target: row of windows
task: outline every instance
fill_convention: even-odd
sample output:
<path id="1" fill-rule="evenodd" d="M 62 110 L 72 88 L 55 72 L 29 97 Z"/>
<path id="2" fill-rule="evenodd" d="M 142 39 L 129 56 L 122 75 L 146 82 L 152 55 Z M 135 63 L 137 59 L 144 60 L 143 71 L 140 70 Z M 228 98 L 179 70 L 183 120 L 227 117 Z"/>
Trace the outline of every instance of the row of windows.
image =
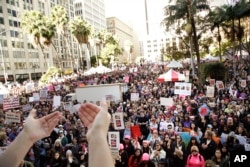
<path id="1" fill-rule="evenodd" d="M 6 0 L 6 3 L 11 5 L 19 7 L 19 0 Z"/>
<path id="2" fill-rule="evenodd" d="M 8 11 L 9 16 L 17 17 L 18 13 L 17 11 L 7 8 L 7 13 Z"/>
<path id="3" fill-rule="evenodd" d="M 5 70 L 10 70 L 10 62 L 4 62 L 4 65 L 1 61 L 0 65 L 0 69 L 1 71 L 4 70 L 4 66 L 5 68 Z"/>
<path id="4" fill-rule="evenodd" d="M 12 41 L 12 47 L 15 48 L 24 48 L 24 42 L 16 41 Z"/>
<path id="5" fill-rule="evenodd" d="M 20 22 L 18 21 L 13 20 L 9 20 L 9 24 L 11 27 L 15 27 L 19 28 L 20 26 Z"/>

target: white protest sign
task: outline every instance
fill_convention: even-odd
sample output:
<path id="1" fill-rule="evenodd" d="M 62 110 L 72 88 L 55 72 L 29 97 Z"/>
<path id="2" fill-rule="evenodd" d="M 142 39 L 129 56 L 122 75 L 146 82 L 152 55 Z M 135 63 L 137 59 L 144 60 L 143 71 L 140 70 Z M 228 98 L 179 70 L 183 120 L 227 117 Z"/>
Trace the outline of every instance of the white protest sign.
<path id="1" fill-rule="evenodd" d="M 20 113 L 18 113 L 6 112 L 5 115 L 5 121 L 8 123 L 12 123 L 12 122 L 16 123 L 20 123 L 21 122 Z"/>
<path id="2" fill-rule="evenodd" d="M 48 94 L 48 90 L 40 90 L 40 98 L 47 98 Z"/>
<path id="3" fill-rule="evenodd" d="M 64 110 L 70 111 L 72 106 L 72 102 L 64 102 L 63 105 Z"/>
<path id="4" fill-rule="evenodd" d="M 34 102 L 34 97 L 29 97 L 29 102 Z"/>
<path id="5" fill-rule="evenodd" d="M 59 107 L 61 104 L 61 96 L 54 96 L 53 99 L 53 107 Z"/>
<path id="6" fill-rule="evenodd" d="M 181 82 L 175 82 L 174 90 L 174 94 L 183 95 L 191 95 L 191 83 Z"/>
<path id="7" fill-rule="evenodd" d="M 7 150 L 8 147 L 6 146 L 4 147 L 0 147 L 0 155 Z"/>
<path id="8" fill-rule="evenodd" d="M 39 101 L 40 100 L 40 96 L 39 93 L 33 93 L 33 101 Z"/>
<path id="9" fill-rule="evenodd" d="M 242 88 L 245 88 L 246 86 L 246 80 L 241 80 L 240 84 Z"/>
<path id="10" fill-rule="evenodd" d="M 138 101 L 139 99 L 139 93 L 131 93 L 131 101 Z"/>
<path id="11" fill-rule="evenodd" d="M 173 98 L 170 98 L 160 97 L 160 104 L 164 106 L 173 106 L 174 103 Z"/>
<path id="12" fill-rule="evenodd" d="M 244 144 L 245 150 L 246 151 L 250 151 L 250 144 L 246 143 Z"/>
<path id="13" fill-rule="evenodd" d="M 55 87 L 54 85 L 55 91 L 59 91 L 61 89 L 61 85 L 56 85 Z"/>
<path id="14" fill-rule="evenodd" d="M 120 143 L 120 136 L 119 132 L 108 132 L 108 139 L 109 147 L 112 149 L 119 149 Z"/>
<path id="15" fill-rule="evenodd" d="M 111 116 L 113 116 L 114 127 L 117 131 L 118 130 L 124 129 L 124 122 L 123 113 L 122 112 L 118 112 L 116 113 L 115 113 Z"/>
<path id="16" fill-rule="evenodd" d="M 214 97 L 214 86 L 209 86 L 205 87 L 207 88 L 206 96 L 209 97 Z"/>
<path id="17" fill-rule="evenodd" d="M 218 90 L 224 89 L 224 83 L 221 81 L 216 81 L 216 86 Z"/>

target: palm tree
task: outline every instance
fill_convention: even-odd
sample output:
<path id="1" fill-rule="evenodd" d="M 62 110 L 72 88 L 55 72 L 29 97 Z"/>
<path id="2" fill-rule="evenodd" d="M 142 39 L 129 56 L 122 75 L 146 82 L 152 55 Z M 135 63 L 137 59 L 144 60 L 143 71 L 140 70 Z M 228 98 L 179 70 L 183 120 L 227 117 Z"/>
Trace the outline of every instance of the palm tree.
<path id="1" fill-rule="evenodd" d="M 91 25 L 85 20 L 81 19 L 81 17 L 77 17 L 69 22 L 69 27 L 72 33 L 77 40 L 80 46 L 82 45 L 80 44 L 87 44 L 87 47 L 89 44 L 89 38 L 91 35 L 93 31 Z M 88 69 L 90 66 L 90 62 L 89 58 L 86 57 L 87 65 Z M 82 53 L 81 50 L 80 52 Z"/>
<path id="2" fill-rule="evenodd" d="M 223 22 L 225 19 L 225 11 L 224 9 L 220 7 L 216 7 L 213 11 L 210 12 L 209 17 L 211 24 L 212 22 L 211 31 L 213 31 L 216 27 L 217 31 L 217 35 L 216 35 L 217 37 L 219 52 L 220 61 L 222 61 L 221 44 L 221 34 L 220 30 L 222 26 L 226 26 Z"/>
<path id="3" fill-rule="evenodd" d="M 196 53 L 197 61 L 197 65 L 198 69 L 197 74 L 198 72 L 198 78 L 200 79 L 200 59 L 199 45 L 198 41 L 199 39 L 197 33 L 197 29 L 194 17 L 199 12 L 203 10 L 209 10 L 209 6 L 207 2 L 209 1 L 205 0 L 176 0 L 174 4 L 171 4 L 171 2 L 174 0 L 170 0 L 170 3 L 170 4 L 165 7 L 164 9 L 164 13 L 165 17 L 162 22 L 162 23 L 166 28 L 166 30 L 168 30 L 175 25 L 179 26 L 181 24 L 184 22 L 188 23 L 189 34 L 192 39 L 191 45 L 194 44 L 194 48 Z M 200 80 L 199 84 L 201 87 L 201 80 Z"/>
<path id="4" fill-rule="evenodd" d="M 73 56 L 71 52 L 71 48 L 69 42 L 67 34 L 67 27 L 69 20 L 66 9 L 62 6 L 57 5 L 52 8 L 51 14 L 51 18 L 53 23 L 56 27 L 57 33 L 63 37 L 66 43 L 69 56 L 70 56 L 72 68 L 74 68 L 73 65 Z"/>
<path id="5" fill-rule="evenodd" d="M 21 22 L 21 29 L 28 34 L 30 39 L 35 46 L 39 46 L 41 50 L 44 57 L 45 64 L 47 64 L 46 61 L 46 57 L 44 51 L 44 47 L 42 43 L 41 42 L 41 38 L 44 37 L 51 37 L 52 39 L 51 34 L 53 37 L 53 28 L 48 34 L 48 30 L 45 34 L 46 24 L 46 22 L 44 17 L 42 13 L 41 12 L 32 10 L 33 11 L 27 11 L 22 15 Z"/>

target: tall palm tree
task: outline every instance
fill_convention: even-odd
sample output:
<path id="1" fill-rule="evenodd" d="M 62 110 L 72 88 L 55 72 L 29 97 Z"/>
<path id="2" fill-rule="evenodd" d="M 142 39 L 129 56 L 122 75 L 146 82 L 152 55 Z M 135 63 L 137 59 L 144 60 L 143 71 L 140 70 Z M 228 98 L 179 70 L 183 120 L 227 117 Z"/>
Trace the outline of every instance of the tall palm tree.
<path id="1" fill-rule="evenodd" d="M 177 25 L 178 26 L 184 22 L 188 23 L 190 31 L 190 36 L 193 39 L 191 45 L 194 44 L 194 48 L 196 53 L 198 72 L 197 70 L 199 81 L 199 85 L 201 88 L 200 71 L 200 58 L 199 45 L 198 41 L 199 39 L 197 35 L 197 29 L 195 19 L 196 14 L 201 11 L 204 10 L 209 10 L 209 6 L 207 2 L 209 1 L 205 0 L 176 0 L 174 4 L 171 4 L 171 3 L 174 0 L 170 0 L 170 5 L 169 3 L 164 9 L 164 13 L 165 17 L 162 22 L 162 23 L 166 28 L 166 30 L 168 30 L 172 27 Z"/>
<path id="2" fill-rule="evenodd" d="M 73 67 L 74 69 L 73 64 L 73 56 L 71 52 L 71 49 L 69 41 L 67 32 L 68 28 L 67 25 L 68 27 L 69 20 L 66 8 L 62 7 L 64 6 L 57 5 L 52 8 L 51 14 L 51 18 L 53 22 L 53 23 L 56 27 L 57 31 L 58 34 L 62 36 L 66 43 L 69 56 L 71 60 L 72 69 Z"/>
<path id="3" fill-rule="evenodd" d="M 44 54 L 44 47 L 42 43 L 41 42 L 41 38 L 46 34 L 44 30 L 46 29 L 46 22 L 44 17 L 42 13 L 41 12 L 32 10 L 33 11 L 26 11 L 22 16 L 20 25 L 22 30 L 28 34 L 31 41 L 35 46 L 39 46 L 41 50 L 44 57 L 45 64 L 47 64 L 45 52 Z M 52 33 L 53 35 L 53 30 L 49 33 Z"/>
<path id="4" fill-rule="evenodd" d="M 221 44 L 221 34 L 220 30 L 222 26 L 226 26 L 223 22 L 225 19 L 225 9 L 220 7 L 216 7 L 215 9 L 211 11 L 209 15 L 209 19 L 212 24 L 211 27 L 211 31 L 213 31 L 216 27 L 217 31 L 217 38 L 219 50 L 219 53 L 220 61 L 222 61 Z"/>
<path id="5" fill-rule="evenodd" d="M 80 46 L 82 45 L 80 44 L 85 44 L 89 45 L 89 38 L 91 35 L 93 31 L 91 25 L 85 20 L 81 19 L 81 17 L 77 17 L 69 22 L 69 27 L 72 33 L 77 40 Z M 87 65 L 89 69 L 90 59 L 86 57 Z M 87 57 L 87 54 L 86 55 Z"/>

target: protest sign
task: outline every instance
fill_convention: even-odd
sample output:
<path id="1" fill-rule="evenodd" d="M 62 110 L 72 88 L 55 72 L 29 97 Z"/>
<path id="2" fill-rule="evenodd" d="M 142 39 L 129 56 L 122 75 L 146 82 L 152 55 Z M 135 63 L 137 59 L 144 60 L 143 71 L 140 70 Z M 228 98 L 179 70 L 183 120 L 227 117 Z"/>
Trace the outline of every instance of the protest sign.
<path id="1" fill-rule="evenodd" d="M 120 136 L 119 132 L 108 132 L 108 139 L 109 147 L 112 149 L 119 149 L 120 143 Z"/>
<path id="2" fill-rule="evenodd" d="M 224 89 L 224 83 L 221 81 L 216 81 L 216 86 L 218 90 L 220 90 Z"/>
<path id="3" fill-rule="evenodd" d="M 5 121 L 8 123 L 12 123 L 12 122 L 16 123 L 20 123 L 21 122 L 20 113 L 6 112 L 5 115 Z"/>
<path id="4" fill-rule="evenodd" d="M 23 112 L 28 111 L 30 111 L 33 107 L 29 104 L 24 105 L 22 106 L 22 110 Z"/>
<path id="5" fill-rule="evenodd" d="M 131 101 L 138 101 L 139 99 L 139 93 L 131 93 Z"/>
<path id="6" fill-rule="evenodd" d="M 130 127 L 131 131 L 131 136 L 134 138 L 140 137 L 141 135 L 141 133 L 139 125 L 134 125 L 136 126 L 132 126 Z"/>
<path id="7" fill-rule="evenodd" d="M 209 97 L 214 97 L 214 93 L 215 89 L 214 91 L 214 86 L 207 86 L 206 96 Z"/>
<path id="8" fill-rule="evenodd" d="M 240 84 L 242 88 L 245 88 L 246 86 L 246 80 L 241 80 Z"/>
<path id="9" fill-rule="evenodd" d="M 115 113 L 111 116 L 113 116 L 114 127 L 117 131 L 118 130 L 124 129 L 124 122 L 123 113 L 122 112 L 118 112 L 116 113 Z"/>
<path id="10" fill-rule="evenodd" d="M 19 97 L 17 97 L 11 96 L 13 97 L 5 98 L 3 100 L 3 110 L 7 110 L 15 108 L 18 108 L 20 106 L 19 101 Z"/>
<path id="11" fill-rule="evenodd" d="M 215 79 L 210 79 L 209 81 L 209 85 L 212 87 L 216 86 L 215 85 Z"/>
<path id="12" fill-rule="evenodd" d="M 40 98 L 43 99 L 41 98 L 46 99 L 48 95 L 48 90 L 40 90 Z"/>
<path id="13" fill-rule="evenodd" d="M 175 84 L 174 88 L 175 88 L 174 90 L 174 94 L 183 95 L 191 95 L 191 85 L 192 85 L 191 83 L 181 82 L 175 82 Z"/>
<path id="14" fill-rule="evenodd" d="M 164 106 L 173 106 L 174 103 L 173 98 L 170 98 L 160 97 L 160 104 Z"/>
<path id="15" fill-rule="evenodd" d="M 40 100 L 40 96 L 39 93 L 33 93 L 33 101 L 39 101 Z"/>
<path id="16" fill-rule="evenodd" d="M 54 96 L 53 99 L 53 107 L 59 107 L 61 104 L 61 96 Z"/>

